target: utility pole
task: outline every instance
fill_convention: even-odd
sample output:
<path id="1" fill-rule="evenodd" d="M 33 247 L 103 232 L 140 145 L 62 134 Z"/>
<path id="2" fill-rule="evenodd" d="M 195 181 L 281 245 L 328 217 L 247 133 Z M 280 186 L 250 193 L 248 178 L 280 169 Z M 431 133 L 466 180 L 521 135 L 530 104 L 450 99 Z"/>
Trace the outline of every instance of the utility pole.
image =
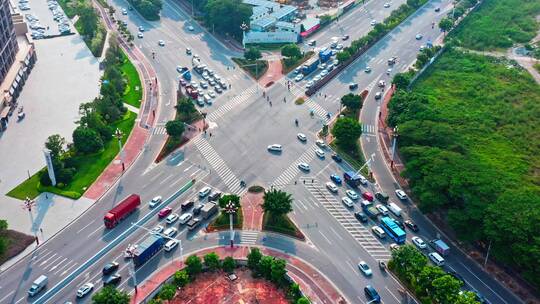
<path id="1" fill-rule="evenodd" d="M 122 148 L 122 140 L 123 134 L 119 128 L 117 128 L 114 135 L 118 139 L 119 151 L 122 168 L 122 172 L 126 171 L 125 170 L 124 158 L 124 154 Z"/>
<path id="2" fill-rule="evenodd" d="M 489 256 L 492 243 L 491 239 L 488 246 L 488 248 L 484 263 L 484 268 L 486 267 Z"/>
<path id="3" fill-rule="evenodd" d="M 23 209 L 28 210 L 30 218 L 31 228 L 31 230 L 35 230 L 33 228 L 33 222 L 32 207 L 36 204 L 34 199 L 31 199 L 28 197 L 27 196 L 23 204 Z M 39 240 L 36 231 L 33 231 L 34 233 L 35 240 L 37 245 L 39 245 Z"/>
<path id="4" fill-rule="evenodd" d="M 229 214 L 230 228 L 230 245 L 232 249 L 233 247 L 234 242 L 233 215 L 236 213 L 237 209 L 237 208 L 234 203 L 235 202 L 229 201 L 225 207 L 225 209 L 224 207 L 225 212 Z"/>
<path id="5" fill-rule="evenodd" d="M 243 33 L 242 42 L 243 47 L 245 50 L 245 32 L 249 29 L 248 25 L 247 25 L 243 22 L 240 27 L 241 28 Z"/>
<path id="6" fill-rule="evenodd" d="M 395 152 L 398 135 L 398 128 L 399 127 L 395 126 L 392 133 L 392 145 L 391 162 L 391 168 L 395 167 L 394 166 L 394 162 Z"/>

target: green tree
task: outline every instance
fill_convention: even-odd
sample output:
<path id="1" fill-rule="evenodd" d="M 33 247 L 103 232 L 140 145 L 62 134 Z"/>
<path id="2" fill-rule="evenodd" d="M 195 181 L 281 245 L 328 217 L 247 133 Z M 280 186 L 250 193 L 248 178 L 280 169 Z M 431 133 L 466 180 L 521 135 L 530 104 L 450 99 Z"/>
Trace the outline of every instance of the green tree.
<path id="1" fill-rule="evenodd" d="M 428 265 L 423 268 L 419 274 L 417 278 L 417 285 L 419 290 L 426 291 L 430 293 L 434 290 L 432 284 L 433 280 L 434 280 L 443 276 L 447 274 L 439 267 Z"/>
<path id="2" fill-rule="evenodd" d="M 298 283 L 292 283 L 289 287 L 287 293 L 287 297 L 292 300 L 294 301 L 297 299 L 301 298 L 301 292 L 300 287 Z"/>
<path id="3" fill-rule="evenodd" d="M 479 301 L 476 300 L 476 296 L 473 292 L 469 291 L 464 291 L 463 293 L 459 293 L 454 303 L 455 304 L 480 304 Z"/>
<path id="4" fill-rule="evenodd" d="M 8 224 L 6 220 L 0 220 L 0 256 L 3 256 L 7 249 L 9 245 L 9 239 L 5 237 L 5 234 L 8 227 Z"/>
<path id="5" fill-rule="evenodd" d="M 291 44 L 283 45 L 285 46 L 281 47 L 281 55 L 287 57 L 289 57 L 298 58 L 302 56 L 300 48 L 296 44 L 292 43 Z"/>
<path id="6" fill-rule="evenodd" d="M 355 111 L 359 110 L 362 106 L 362 99 L 360 95 L 357 95 L 350 93 L 341 97 L 341 101 L 342 105 L 354 111 Z"/>
<path id="7" fill-rule="evenodd" d="M 236 208 L 240 207 L 240 198 L 238 195 L 232 194 L 226 194 L 222 196 L 221 196 L 219 200 L 218 199 L 218 204 L 220 208 L 225 208 L 229 202 L 232 202 Z"/>
<path id="8" fill-rule="evenodd" d="M 165 126 L 167 134 L 170 136 L 174 137 L 179 138 L 181 137 L 185 129 L 184 123 L 179 120 L 172 120 L 167 122 Z"/>
<path id="9" fill-rule="evenodd" d="M 296 302 L 296 304 L 309 304 L 311 303 L 308 298 L 304 297 L 299 298 Z"/>
<path id="10" fill-rule="evenodd" d="M 285 268 L 286 266 L 286 261 L 282 259 L 275 259 L 272 261 L 271 272 L 271 281 L 280 286 L 283 284 L 285 274 L 287 272 Z"/>
<path id="11" fill-rule="evenodd" d="M 409 85 L 411 80 L 411 76 L 407 73 L 398 73 L 394 75 L 392 82 L 392 84 L 394 84 L 399 91 L 399 89 L 406 90 Z"/>
<path id="12" fill-rule="evenodd" d="M 452 27 L 453 26 L 453 22 L 452 19 L 446 17 L 441 19 L 438 25 L 440 29 L 444 32 L 445 32 L 449 31 Z"/>
<path id="13" fill-rule="evenodd" d="M 351 58 L 351 54 L 345 51 L 340 51 L 342 52 L 337 53 L 336 58 L 337 59 L 339 63 L 341 63 L 345 62 Z"/>
<path id="14" fill-rule="evenodd" d="M 161 289 L 158 295 L 159 298 L 167 301 L 168 302 L 173 299 L 176 294 L 176 288 L 174 285 L 170 284 L 164 284 L 161 288 Z"/>
<path id="15" fill-rule="evenodd" d="M 211 271 L 215 271 L 219 269 L 221 265 L 220 264 L 220 259 L 218 255 L 214 252 L 213 252 L 206 254 L 204 257 L 204 263 L 207 268 Z"/>
<path id="16" fill-rule="evenodd" d="M 259 49 L 255 47 L 249 47 L 244 53 L 244 57 L 246 60 L 253 61 L 260 59 L 262 56 L 262 55 Z"/>
<path id="17" fill-rule="evenodd" d="M 349 149 L 356 146 L 358 139 L 362 133 L 362 129 L 360 124 L 357 120 L 347 117 L 340 117 L 336 122 L 333 127 L 331 132 L 337 140 L 337 144 L 345 148 Z"/>
<path id="18" fill-rule="evenodd" d="M 264 201 L 262 205 L 263 210 L 277 216 L 286 214 L 292 210 L 292 201 L 293 203 L 292 195 L 283 191 L 275 189 L 270 190 L 272 191 L 266 191 L 264 194 Z"/>
<path id="19" fill-rule="evenodd" d="M 194 255 L 192 255 L 187 258 L 185 263 L 187 267 L 186 268 L 187 273 L 188 271 L 189 276 L 193 278 L 194 277 L 202 271 L 202 264 L 201 260 L 198 256 Z"/>
<path id="20" fill-rule="evenodd" d="M 130 301 L 130 297 L 127 293 L 120 291 L 115 288 L 110 286 L 107 286 L 94 293 L 92 297 L 92 304 L 128 304 Z"/>
<path id="21" fill-rule="evenodd" d="M 183 287 L 189 283 L 189 275 L 187 271 L 185 270 L 178 270 L 180 271 L 176 271 L 173 277 L 174 284 L 178 287 Z"/>
<path id="22" fill-rule="evenodd" d="M 272 256 L 263 256 L 258 264 L 258 272 L 267 279 L 270 280 L 272 277 L 272 267 L 274 259 Z"/>
<path id="23" fill-rule="evenodd" d="M 98 21 L 98 17 L 96 12 L 90 3 L 82 1 L 76 1 L 77 5 L 76 10 L 79 17 L 78 22 L 80 25 L 80 34 L 87 37 L 90 41 L 96 33 L 99 22 Z"/>
<path id="24" fill-rule="evenodd" d="M 204 8 L 206 13 L 204 16 L 205 22 L 211 29 L 221 33 L 230 35 L 238 39 L 242 38 L 242 31 L 240 27 L 241 23 L 249 24 L 249 21 L 252 14 L 252 6 L 233 0 L 208 0 L 208 1 Z"/>
<path id="25" fill-rule="evenodd" d="M 222 262 L 222 266 L 221 266 L 224 272 L 229 273 L 233 272 L 236 267 L 236 263 L 233 257 L 227 256 L 229 257 L 225 257 Z"/>
<path id="26" fill-rule="evenodd" d="M 196 112 L 196 109 L 192 101 L 188 98 L 184 98 L 186 97 L 179 99 L 176 106 L 175 106 L 178 112 L 184 114 L 189 115 Z"/>
<path id="27" fill-rule="evenodd" d="M 66 142 L 65 138 L 64 138 L 58 134 L 55 134 L 48 137 L 45 143 L 45 147 L 50 150 L 51 158 L 55 159 L 59 159 L 62 155 L 64 152 L 64 148 L 66 144 Z"/>
<path id="28" fill-rule="evenodd" d="M 446 304 L 453 304 L 455 303 L 462 285 L 462 282 L 449 275 L 445 275 L 438 278 L 434 279 L 432 283 L 433 289 L 433 297 L 437 303 Z"/>
<path id="29" fill-rule="evenodd" d="M 400 246 L 397 250 L 392 251 L 392 262 L 395 266 L 395 270 L 400 277 L 405 279 L 410 282 L 416 281 L 417 277 L 427 264 L 428 260 L 418 249 L 411 245 Z"/>
<path id="30" fill-rule="evenodd" d="M 258 248 L 251 248 L 250 251 L 247 256 L 247 263 L 248 267 L 252 270 L 256 270 L 258 267 L 258 265 L 263 255 L 262 254 Z"/>
<path id="31" fill-rule="evenodd" d="M 84 153 L 94 153 L 100 151 L 103 147 L 103 142 L 101 138 L 96 131 L 86 127 L 78 126 L 73 132 L 73 143 L 75 147 L 79 152 Z"/>

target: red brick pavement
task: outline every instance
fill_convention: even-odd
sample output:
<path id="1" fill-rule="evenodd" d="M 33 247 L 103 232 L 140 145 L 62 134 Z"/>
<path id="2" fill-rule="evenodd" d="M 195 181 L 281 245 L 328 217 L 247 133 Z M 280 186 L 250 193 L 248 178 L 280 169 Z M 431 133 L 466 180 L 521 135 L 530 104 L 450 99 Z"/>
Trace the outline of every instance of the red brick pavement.
<path id="1" fill-rule="evenodd" d="M 335 286 L 310 265 L 295 257 L 267 248 L 260 249 L 264 254 L 286 259 L 288 273 L 300 286 L 302 291 L 315 302 L 320 303 L 345 303 Z M 158 288 L 179 269 L 184 267 L 183 261 L 179 260 L 175 260 L 155 273 L 147 280 L 138 286 L 138 292 L 132 296 L 131 303 L 136 304 L 141 303 Z M 237 259 L 246 259 L 250 247 L 242 246 L 233 248 L 227 247 L 207 248 L 195 253 L 200 257 L 210 252 L 216 252 L 220 257 L 231 256 Z"/>
<path id="2" fill-rule="evenodd" d="M 264 193 L 253 193 L 247 192 L 241 197 L 240 203 L 242 207 L 243 215 L 243 230 L 262 230 L 263 214 L 263 210 L 261 206 L 263 199 Z"/>
<path id="3" fill-rule="evenodd" d="M 276 82 L 282 77 L 283 77 L 282 72 L 282 66 L 281 62 L 278 58 L 277 60 L 274 60 L 268 61 L 268 68 L 265 74 L 260 77 L 258 81 L 261 86 L 265 87 L 271 83 L 275 83 Z"/>

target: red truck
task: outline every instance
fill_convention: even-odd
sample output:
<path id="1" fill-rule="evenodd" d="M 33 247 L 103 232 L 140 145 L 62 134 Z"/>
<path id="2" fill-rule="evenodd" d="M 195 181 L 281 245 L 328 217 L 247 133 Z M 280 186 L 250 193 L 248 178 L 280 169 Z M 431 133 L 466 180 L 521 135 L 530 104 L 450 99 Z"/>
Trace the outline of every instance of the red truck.
<path id="1" fill-rule="evenodd" d="M 186 92 L 188 96 L 195 100 L 197 100 L 198 96 L 198 93 L 196 89 L 191 86 L 186 86 Z"/>
<path id="2" fill-rule="evenodd" d="M 141 204 L 141 200 L 139 195 L 135 194 L 131 194 L 112 209 L 104 216 L 104 223 L 106 227 L 110 229 L 114 228 L 117 224 L 130 214 L 137 209 L 137 207 Z"/>

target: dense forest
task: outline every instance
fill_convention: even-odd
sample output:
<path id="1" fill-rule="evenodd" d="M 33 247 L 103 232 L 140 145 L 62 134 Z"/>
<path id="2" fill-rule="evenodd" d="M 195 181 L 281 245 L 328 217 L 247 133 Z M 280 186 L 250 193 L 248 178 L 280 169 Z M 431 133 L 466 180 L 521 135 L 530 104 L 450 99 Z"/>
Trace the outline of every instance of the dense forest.
<path id="1" fill-rule="evenodd" d="M 470 242 L 492 243 L 492 255 L 498 260 L 514 267 L 540 289 L 540 269 L 536 266 L 540 260 L 540 131 L 540 87 L 526 71 L 509 61 L 449 49 L 426 72 L 410 91 L 398 91 L 390 101 L 388 123 L 393 126 L 399 126 L 399 140 L 400 152 L 406 163 L 404 174 L 409 180 L 413 194 L 418 199 L 420 208 L 426 212 L 435 212 L 446 218 L 461 239 Z"/>

